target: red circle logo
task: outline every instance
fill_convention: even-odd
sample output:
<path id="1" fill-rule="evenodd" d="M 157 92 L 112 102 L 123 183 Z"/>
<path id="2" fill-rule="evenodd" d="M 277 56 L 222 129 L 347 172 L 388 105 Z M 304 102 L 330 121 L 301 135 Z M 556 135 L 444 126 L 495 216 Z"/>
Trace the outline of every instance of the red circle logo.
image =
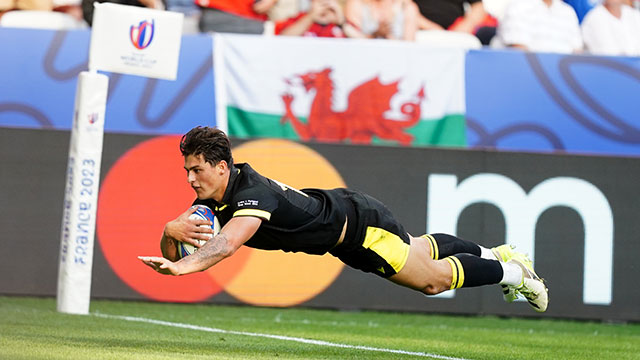
<path id="1" fill-rule="evenodd" d="M 243 302 L 258 305 L 283 306 L 297 305 L 312 298 L 326 289 L 342 271 L 343 263 L 328 254 L 321 257 L 302 254 L 288 254 L 278 251 L 263 251 L 242 247 L 232 256 L 204 272 L 178 277 L 159 275 L 137 260 L 138 255 L 159 255 L 159 243 L 165 223 L 175 218 L 192 204 L 195 196 L 187 181 L 183 168 L 184 160 L 179 151 L 180 136 L 163 136 L 142 142 L 124 154 L 110 169 L 101 186 L 97 222 L 97 236 L 103 253 L 108 263 L 119 278 L 138 293 L 157 301 L 188 302 L 203 301 L 223 291 Z M 234 149 L 234 161 L 248 162 L 265 176 L 280 180 L 295 188 L 310 187 L 330 188 L 344 186 L 344 182 L 330 163 L 320 155 L 303 145 L 283 140 L 259 140 L 246 143 Z"/>

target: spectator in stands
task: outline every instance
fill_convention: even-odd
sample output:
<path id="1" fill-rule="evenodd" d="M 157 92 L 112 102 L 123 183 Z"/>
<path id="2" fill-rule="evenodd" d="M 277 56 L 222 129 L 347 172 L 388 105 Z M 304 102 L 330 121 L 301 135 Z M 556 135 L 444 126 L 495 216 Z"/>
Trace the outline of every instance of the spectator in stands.
<path id="1" fill-rule="evenodd" d="M 0 0 L 0 16 L 5 12 L 13 10 L 28 10 L 51 11 L 53 8 L 53 0 Z"/>
<path id="2" fill-rule="evenodd" d="M 497 34 L 492 41 L 491 45 L 495 47 L 512 47 L 535 52 L 578 53 L 582 51 L 582 38 L 577 16 L 573 8 L 560 0 L 514 0 L 509 3 L 504 16 L 498 25 Z"/>
<path id="3" fill-rule="evenodd" d="M 485 11 L 482 0 L 413 0 L 418 6 L 420 13 L 418 20 L 419 29 L 424 30 L 446 30 L 463 32 L 476 35 L 480 39 L 483 44 L 488 45 L 491 39 L 496 34 L 496 29 L 497 21 Z M 465 10 L 466 4 L 469 7 Z"/>
<path id="4" fill-rule="evenodd" d="M 277 0 L 267 13 L 268 20 L 272 21 L 275 23 L 297 16 L 300 13 L 309 11 L 310 5 L 311 0 Z"/>
<path id="5" fill-rule="evenodd" d="M 238 33 L 261 34 L 264 32 L 264 23 L 267 19 L 267 14 L 274 5 L 277 0 L 195 0 L 198 5 L 202 7 L 202 11 L 199 26 L 201 32 L 219 32 Z"/>
<path id="6" fill-rule="evenodd" d="M 53 11 L 64 13 L 70 16 L 76 20 L 84 22 L 83 18 L 82 1 L 80 0 L 53 0 L 52 5 L 53 3 Z"/>
<path id="7" fill-rule="evenodd" d="M 166 10 L 184 14 L 183 29 L 183 34 L 190 34 L 199 33 L 199 23 L 201 12 L 200 7 L 195 4 L 194 0 L 166 0 Z"/>
<path id="8" fill-rule="evenodd" d="M 166 5 L 163 0 L 82 0 L 82 4 L 83 16 L 86 22 L 90 25 L 92 24 L 93 13 L 94 9 L 94 2 L 102 3 L 107 2 L 125 5 L 142 7 L 146 7 L 154 9 L 162 10 L 166 9 Z"/>
<path id="9" fill-rule="evenodd" d="M 82 29 L 88 27 L 83 18 L 83 14 L 81 6 L 81 0 L 0 0 L 0 17 L 4 16 L 7 12 L 12 11 L 2 21 L 3 26 L 30 28 L 63 30 L 70 29 Z"/>
<path id="10" fill-rule="evenodd" d="M 579 21 L 581 23 L 588 12 L 601 2 L 601 0 L 562 0 L 571 6 L 575 11 Z"/>
<path id="11" fill-rule="evenodd" d="M 345 14 L 348 24 L 353 27 L 353 37 L 370 38 L 396 39 L 413 41 L 418 27 L 418 19 L 419 11 L 417 5 L 410 0 L 347 0 L 345 7 Z"/>
<path id="12" fill-rule="evenodd" d="M 623 0 L 605 0 L 603 4 L 597 6 L 586 15 L 581 26 L 586 51 L 592 54 L 601 55 L 611 55 L 640 56 L 640 12 L 625 4 Z"/>
<path id="13" fill-rule="evenodd" d="M 343 11 L 342 6 L 338 0 L 311 0 L 309 10 L 300 12 L 298 15 L 283 21 L 276 23 L 275 31 L 277 35 L 302 36 L 325 37 L 331 37 L 342 38 L 347 37 L 352 28 L 346 23 Z"/>

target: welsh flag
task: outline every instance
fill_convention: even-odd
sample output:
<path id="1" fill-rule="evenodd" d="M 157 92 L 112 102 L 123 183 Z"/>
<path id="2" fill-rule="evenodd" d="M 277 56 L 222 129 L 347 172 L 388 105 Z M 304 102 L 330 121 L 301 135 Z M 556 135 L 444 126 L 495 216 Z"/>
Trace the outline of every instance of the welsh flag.
<path id="1" fill-rule="evenodd" d="M 381 40 L 333 39 L 293 37 L 269 37 L 249 35 L 217 34 L 214 39 L 214 62 L 217 117 L 221 125 L 226 118 L 229 135 L 237 137 L 274 137 L 308 141 L 368 144 L 432 145 L 465 146 L 464 49 L 435 49 L 408 42 Z"/>

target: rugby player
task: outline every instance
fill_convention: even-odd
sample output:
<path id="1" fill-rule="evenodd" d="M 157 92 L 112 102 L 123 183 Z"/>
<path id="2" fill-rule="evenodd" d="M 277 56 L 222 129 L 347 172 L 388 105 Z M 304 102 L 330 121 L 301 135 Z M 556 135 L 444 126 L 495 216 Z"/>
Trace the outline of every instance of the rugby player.
<path id="1" fill-rule="evenodd" d="M 242 245 L 260 249 L 323 255 L 328 252 L 353 268 L 372 273 L 398 284 L 431 295 L 458 288 L 501 284 L 506 302 L 511 302 L 521 293 L 535 310 L 544 313 L 548 304 L 548 291 L 543 281 L 535 272 L 529 258 L 506 244 L 490 249 L 448 234 L 427 234 L 417 237 L 411 236 L 381 202 L 366 194 L 351 189 L 295 189 L 261 175 L 245 163 L 234 164 L 229 139 L 222 130 L 206 127 L 196 127 L 182 137 L 180 146 L 188 181 L 198 197 L 194 203 L 208 206 L 213 210 L 221 225 L 219 233 L 210 239 L 213 229 L 198 226 L 203 224 L 212 225 L 208 220 L 188 219 L 196 208 L 190 208 L 165 226 L 161 240 L 162 257 L 140 256 L 140 260 L 161 274 L 182 275 L 205 270 L 232 255 Z M 179 241 L 199 247 L 192 255 L 179 259 L 177 247 Z M 201 247 L 196 240 L 209 240 Z"/>

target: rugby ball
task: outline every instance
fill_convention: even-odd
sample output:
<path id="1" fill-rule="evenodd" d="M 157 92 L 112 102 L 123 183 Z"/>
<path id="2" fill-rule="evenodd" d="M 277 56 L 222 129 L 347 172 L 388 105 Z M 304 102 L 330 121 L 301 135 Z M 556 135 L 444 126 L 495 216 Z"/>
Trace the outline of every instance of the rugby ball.
<path id="1" fill-rule="evenodd" d="M 196 211 L 188 218 L 193 219 L 210 220 L 213 224 L 214 234 L 207 234 L 211 237 L 216 236 L 220 229 L 220 225 L 218 220 L 212 210 L 208 207 L 204 205 L 195 205 Z M 190 244 L 182 242 L 179 242 L 178 249 L 178 256 L 181 258 L 188 256 L 195 252 L 198 248 Z M 205 240 L 201 240 L 198 242 L 202 245 L 207 242 Z M 211 228 L 211 226 L 207 225 L 199 225 L 202 227 Z"/>

